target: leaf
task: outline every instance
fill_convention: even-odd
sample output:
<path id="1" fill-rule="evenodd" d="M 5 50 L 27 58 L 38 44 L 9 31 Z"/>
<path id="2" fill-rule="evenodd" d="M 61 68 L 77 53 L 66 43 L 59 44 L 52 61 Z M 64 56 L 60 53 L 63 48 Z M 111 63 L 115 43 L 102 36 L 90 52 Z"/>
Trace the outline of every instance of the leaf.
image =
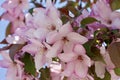
<path id="1" fill-rule="evenodd" d="M 92 57 L 91 47 L 93 46 L 94 42 L 93 38 L 92 40 L 91 38 L 89 41 L 82 45 L 85 47 L 85 48 L 88 56 L 91 57 Z"/>
<path id="2" fill-rule="evenodd" d="M 67 21 L 68 23 L 68 19 L 69 20 L 67 16 L 63 15 L 61 18 L 61 19 L 64 25 Z"/>
<path id="3" fill-rule="evenodd" d="M 24 64 L 24 68 L 25 72 L 26 72 L 34 76 L 36 76 L 36 72 L 35 65 L 33 58 L 30 54 L 26 52 L 25 54 L 24 52 L 24 55 L 22 59 L 21 60 Z"/>
<path id="4" fill-rule="evenodd" d="M 80 13 L 75 7 L 71 6 L 70 7 L 69 5 L 68 10 L 72 12 L 73 15 L 74 13 L 74 16 L 79 16 L 80 14 Z"/>
<path id="5" fill-rule="evenodd" d="M 112 0 L 111 4 L 110 5 L 113 11 L 114 10 L 120 9 L 120 0 Z"/>
<path id="6" fill-rule="evenodd" d="M 76 8 L 78 6 L 78 2 L 70 1 L 68 1 L 68 3 L 66 7 L 68 10 L 69 11 L 73 12 L 71 13 L 74 14 L 75 17 L 79 15 L 80 15 L 79 9 L 78 11 Z"/>
<path id="7" fill-rule="evenodd" d="M 33 9 L 35 8 L 31 8 L 30 10 L 29 8 L 29 13 L 32 14 L 33 13 Z"/>
<path id="8" fill-rule="evenodd" d="M 87 55 L 93 60 L 97 61 L 101 61 L 105 63 L 105 62 L 101 54 L 100 55 L 100 50 L 96 47 L 95 46 L 96 42 L 95 44 L 95 40 L 92 39 L 90 40 L 84 44 L 82 45 L 85 47 Z"/>
<path id="9" fill-rule="evenodd" d="M 73 30 L 76 31 L 80 28 L 76 26 L 77 27 L 73 27 Z"/>
<path id="10" fill-rule="evenodd" d="M 91 4 L 90 0 L 86 0 L 87 3 L 84 8 L 85 9 L 91 6 Z"/>
<path id="11" fill-rule="evenodd" d="M 91 58 L 96 61 L 101 61 L 105 63 L 105 62 L 101 54 L 100 55 L 100 50 L 96 47 L 91 47 L 92 57 Z"/>
<path id="12" fill-rule="evenodd" d="M 106 70 L 105 75 L 106 76 L 102 79 L 100 80 L 111 80 L 111 76 L 109 72 Z M 97 80 L 97 79 L 96 78 L 96 80 Z"/>
<path id="13" fill-rule="evenodd" d="M 50 75 L 50 69 L 46 67 L 45 68 L 41 68 L 40 71 L 41 73 L 40 80 L 51 80 Z"/>
<path id="14" fill-rule="evenodd" d="M 5 35 L 7 36 L 12 33 L 11 30 L 12 23 L 9 23 L 6 29 L 6 31 Z"/>
<path id="15" fill-rule="evenodd" d="M 116 75 L 120 76 L 120 68 L 115 68 L 114 70 L 116 74 Z"/>
<path id="16" fill-rule="evenodd" d="M 85 28 L 86 25 L 97 21 L 95 18 L 91 17 L 86 17 L 88 18 L 84 18 L 81 22 L 81 23 L 82 26 L 80 27 Z"/>
<path id="17" fill-rule="evenodd" d="M 68 1 L 67 6 L 68 7 L 73 6 L 74 7 L 78 5 L 78 3 L 73 1 Z"/>
<path id="18" fill-rule="evenodd" d="M 9 54 L 10 58 L 14 61 L 14 57 L 17 52 L 25 45 L 23 44 L 14 44 L 10 47 L 9 52 Z"/>
<path id="19" fill-rule="evenodd" d="M 109 45 L 107 50 L 108 50 L 110 57 L 112 61 L 116 67 L 117 68 L 119 68 L 120 66 L 120 42 L 115 42 Z"/>

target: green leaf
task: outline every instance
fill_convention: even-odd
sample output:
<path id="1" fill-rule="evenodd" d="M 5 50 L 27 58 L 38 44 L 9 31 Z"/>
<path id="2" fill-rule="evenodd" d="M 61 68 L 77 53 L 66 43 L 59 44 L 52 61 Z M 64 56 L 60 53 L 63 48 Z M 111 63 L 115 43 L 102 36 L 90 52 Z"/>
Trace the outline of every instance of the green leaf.
<path id="1" fill-rule="evenodd" d="M 41 73 L 40 80 L 51 80 L 50 73 L 50 69 L 46 67 L 45 68 L 41 68 L 40 71 Z"/>
<path id="2" fill-rule="evenodd" d="M 115 68 L 114 70 L 116 74 L 116 75 L 120 76 L 120 68 Z"/>
<path id="3" fill-rule="evenodd" d="M 100 50 L 96 47 L 91 47 L 92 57 L 91 56 L 92 60 L 99 61 L 101 61 L 105 63 L 105 62 L 101 54 L 100 55 Z"/>
<path id="4" fill-rule="evenodd" d="M 68 7 L 73 6 L 74 7 L 78 5 L 78 3 L 73 1 L 68 1 L 67 6 Z"/>
<path id="5" fill-rule="evenodd" d="M 23 44 L 14 44 L 10 47 L 9 51 L 9 55 L 10 57 L 14 62 L 14 57 L 17 52 L 19 52 L 19 50 L 25 45 Z"/>
<path id="6" fill-rule="evenodd" d="M 86 25 L 97 21 L 95 18 L 91 17 L 86 17 L 88 18 L 84 18 L 81 22 L 81 23 L 82 26 L 80 27 L 85 28 Z"/>
<path id="7" fill-rule="evenodd" d="M 113 63 L 114 63 L 117 68 L 119 68 L 120 66 L 120 42 L 115 42 L 109 45 L 107 50 L 108 50 L 110 57 Z"/>
<path id="8" fill-rule="evenodd" d="M 25 53 L 22 59 L 21 59 L 24 64 L 24 69 L 26 73 L 27 71 L 27 73 L 32 75 L 35 76 L 36 76 L 36 72 L 35 65 L 33 58 L 29 53 Z"/>
<path id="9" fill-rule="evenodd" d="M 6 31 L 5 35 L 8 36 L 10 33 L 11 35 L 11 29 L 12 23 L 9 23 L 6 29 Z"/>
<path id="10" fill-rule="evenodd" d="M 120 0 L 112 0 L 111 4 L 110 5 L 113 11 L 114 10 L 120 9 Z"/>
<path id="11" fill-rule="evenodd" d="M 35 8 L 31 8 L 31 10 L 30 8 L 28 12 L 31 14 L 33 13 L 33 9 Z"/>
<path id="12" fill-rule="evenodd" d="M 105 63 L 105 62 L 101 54 L 100 55 L 100 50 L 96 47 L 95 46 L 96 42 L 95 44 L 95 40 L 92 39 L 90 40 L 84 44 L 82 45 L 85 47 L 87 55 L 93 60 L 97 61 L 101 61 Z"/>
<path id="13" fill-rule="evenodd" d="M 93 46 L 94 42 L 93 38 L 92 40 L 91 38 L 89 41 L 82 45 L 85 47 L 85 48 L 88 56 L 91 57 L 92 57 L 91 47 Z"/>
<path id="14" fill-rule="evenodd" d="M 87 3 L 84 8 L 85 9 L 91 6 L 91 4 L 90 0 L 86 0 Z"/>
<path id="15" fill-rule="evenodd" d="M 63 23 L 64 24 L 69 21 L 68 17 L 64 15 L 61 17 L 61 19 Z"/>
<path id="16" fill-rule="evenodd" d="M 78 27 L 73 27 L 73 30 L 76 31 L 80 28 Z"/>
<path id="17" fill-rule="evenodd" d="M 68 10 L 72 12 L 73 15 L 74 13 L 74 16 L 79 16 L 80 14 L 80 13 L 74 6 L 70 6 L 69 5 Z"/>
<path id="18" fill-rule="evenodd" d="M 101 80 L 111 80 L 111 76 L 109 72 L 107 71 L 106 70 L 104 79 Z"/>

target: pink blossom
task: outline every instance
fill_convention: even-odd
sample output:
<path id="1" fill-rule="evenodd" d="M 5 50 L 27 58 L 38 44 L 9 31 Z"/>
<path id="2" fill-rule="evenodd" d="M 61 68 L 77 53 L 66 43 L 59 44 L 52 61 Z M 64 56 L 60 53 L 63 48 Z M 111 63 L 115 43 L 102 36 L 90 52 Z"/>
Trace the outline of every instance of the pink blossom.
<path id="1" fill-rule="evenodd" d="M 120 76 L 116 75 L 114 71 L 115 70 L 110 70 L 109 72 L 111 75 L 111 80 L 119 80 L 120 78 Z"/>
<path id="2" fill-rule="evenodd" d="M 28 0 L 8 0 L 4 2 L 2 6 L 2 7 L 6 9 L 9 13 L 14 14 L 15 17 L 16 15 L 16 17 L 20 14 L 23 9 L 28 9 L 29 7 L 29 5 Z"/>
<path id="3" fill-rule="evenodd" d="M 51 74 L 50 72 L 52 80 L 63 80 L 60 78 L 62 78 L 60 74 L 61 72 L 61 64 L 57 62 L 53 62 L 50 66 Z"/>
<path id="4" fill-rule="evenodd" d="M 109 71 L 110 70 L 115 68 L 115 66 L 111 60 L 109 55 L 108 50 L 107 52 L 104 46 L 103 46 L 101 47 L 100 48 L 100 53 L 101 53 L 103 57 L 105 62 L 106 62 L 106 67 Z"/>
<path id="5" fill-rule="evenodd" d="M 68 22 L 65 24 L 60 28 L 58 33 L 56 34 L 57 36 L 52 37 L 50 36 L 46 38 L 46 41 L 49 43 L 53 43 L 60 40 L 66 43 L 69 42 L 77 43 L 84 44 L 86 42 L 87 42 L 88 39 L 85 37 L 75 32 L 73 32 L 72 28 L 69 22 Z"/>
<path id="6" fill-rule="evenodd" d="M 35 66 L 37 70 L 39 70 L 45 65 L 46 61 L 46 57 L 45 56 L 47 52 L 47 48 L 40 42 L 34 39 L 31 39 L 31 43 L 26 45 L 26 46 L 23 47 L 22 51 L 27 52 L 33 55 L 34 56 Z"/>
<path id="7" fill-rule="evenodd" d="M 34 17 L 30 16 L 30 13 L 27 17 L 26 15 L 27 22 L 28 24 L 27 25 L 31 24 L 32 22 L 33 27 L 37 28 L 35 31 L 34 36 L 42 41 L 44 41 L 47 35 L 48 36 L 55 36 L 55 35 L 60 27 L 62 26 L 62 21 L 60 20 L 60 16 L 58 11 L 52 4 L 51 0 L 49 0 L 46 2 L 50 5 L 45 9 L 41 8 L 35 8 L 33 12 L 33 16 Z M 30 20 L 33 19 L 32 21 Z"/>
<path id="8" fill-rule="evenodd" d="M 7 68 L 6 80 L 13 80 L 13 79 L 17 80 L 21 80 L 23 71 L 23 66 L 22 68 L 23 64 L 23 63 L 18 60 L 15 60 L 15 63 L 10 59 L 9 54 L 5 51 L 1 52 L 0 52 L 3 58 L 3 60 L 0 60 L 0 67 Z M 6 63 L 6 64 L 5 65 L 5 63 Z M 12 74 L 11 75 L 11 73 L 12 73 Z"/>
<path id="9" fill-rule="evenodd" d="M 52 0 L 47 0 L 48 7 L 47 5 L 46 9 L 40 8 L 35 8 L 33 14 L 33 18 L 34 24 L 38 27 L 43 27 L 49 30 L 50 31 L 54 31 L 52 30 L 60 29 L 58 28 L 62 26 L 62 21 L 60 19 L 60 13 L 58 11 L 53 5 L 51 1 Z"/>
<path id="10" fill-rule="evenodd" d="M 88 68 L 89 67 L 91 66 L 91 62 L 89 57 L 85 54 L 85 50 L 82 45 L 78 44 L 74 47 L 74 51 L 73 49 L 74 52 L 64 53 L 58 55 L 58 56 L 60 59 L 62 61 L 67 63 L 66 66 L 66 67 L 63 72 L 62 75 L 69 77 L 70 76 L 73 74 L 75 74 L 81 78 L 85 78 L 87 74 Z M 76 48 L 77 46 L 77 50 Z"/>
<path id="11" fill-rule="evenodd" d="M 6 12 L 2 15 L 2 19 L 9 20 L 11 23 L 10 28 L 11 26 L 11 33 L 14 33 L 17 28 L 21 27 L 25 27 L 24 18 L 24 14 L 22 13 L 18 14 L 20 15 L 16 17 L 12 14 L 8 12 Z"/>
<path id="12" fill-rule="evenodd" d="M 69 76 L 67 80 L 94 80 L 92 76 L 88 75 L 84 78 L 80 78 L 80 77 L 74 74 L 73 73 L 70 77 Z"/>
<path id="13" fill-rule="evenodd" d="M 101 21 L 102 23 L 103 24 L 107 26 L 107 27 L 111 27 L 115 29 L 118 28 L 116 29 L 120 29 L 120 27 L 118 23 L 119 23 L 120 19 L 119 20 L 120 16 L 120 13 L 115 11 L 112 11 L 109 4 L 104 0 L 99 0 L 95 3 L 97 4 L 94 4 L 92 8 L 95 18 Z"/>

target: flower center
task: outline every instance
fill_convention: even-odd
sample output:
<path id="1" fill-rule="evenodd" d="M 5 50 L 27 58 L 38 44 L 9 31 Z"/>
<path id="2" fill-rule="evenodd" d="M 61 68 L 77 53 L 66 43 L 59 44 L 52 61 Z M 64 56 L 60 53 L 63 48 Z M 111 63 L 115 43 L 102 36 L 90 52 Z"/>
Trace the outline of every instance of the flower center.
<path id="1" fill-rule="evenodd" d="M 22 0 L 19 0 L 19 4 L 23 3 L 22 2 Z"/>
<path id="2" fill-rule="evenodd" d="M 107 23 L 108 24 L 112 24 L 112 20 L 108 20 Z"/>
<path id="3" fill-rule="evenodd" d="M 67 37 L 63 37 L 62 39 L 64 42 L 68 42 L 69 41 Z"/>
<path id="4" fill-rule="evenodd" d="M 52 31 L 56 30 L 56 27 L 52 25 L 53 26 L 50 26 L 49 25 L 48 30 Z"/>
<path id="5" fill-rule="evenodd" d="M 55 26 L 51 26 L 51 30 L 53 31 L 57 29 L 56 28 Z"/>
<path id="6" fill-rule="evenodd" d="M 78 60 L 82 61 L 83 59 L 84 58 L 80 55 L 79 57 L 78 55 Z"/>

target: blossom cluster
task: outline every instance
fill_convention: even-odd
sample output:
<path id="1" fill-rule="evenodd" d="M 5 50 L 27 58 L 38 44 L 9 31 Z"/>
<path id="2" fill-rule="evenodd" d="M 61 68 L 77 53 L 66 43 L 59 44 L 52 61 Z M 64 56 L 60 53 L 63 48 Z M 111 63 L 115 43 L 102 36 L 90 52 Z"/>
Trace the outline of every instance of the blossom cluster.
<path id="1" fill-rule="evenodd" d="M 0 51 L 1 56 L 2 54 L 3 60 L 0 60 L 0 67 L 7 68 L 6 80 L 97 80 L 98 78 L 101 80 L 107 80 L 106 78 L 106 74 L 110 75 L 110 80 L 118 80 L 120 77 L 116 75 L 114 70 L 116 67 L 109 54 L 110 49 L 109 45 L 114 42 L 119 42 L 119 38 L 113 33 L 113 35 L 110 33 L 106 33 L 108 32 L 117 31 L 117 35 L 119 33 L 120 25 L 119 26 L 120 18 L 120 13 L 111 9 L 108 0 L 99 0 L 95 3 L 92 4 L 91 11 L 84 9 L 80 15 L 72 20 L 73 21 L 69 20 L 67 22 L 63 23 L 60 11 L 56 8 L 51 0 L 47 0 L 46 3 L 46 7 L 38 7 L 34 8 L 32 13 L 28 12 L 29 6 L 30 8 L 29 1 L 27 0 L 6 0 L 2 5 L 2 7 L 6 10 L 1 17 L 1 19 L 9 20 L 10 24 L 10 32 L 11 33 L 6 36 L 5 41 L 10 48 L 1 50 Z M 93 43 L 89 41 L 95 41 L 94 46 L 90 44 L 87 45 L 87 43 Z M 103 33 L 108 34 L 107 37 L 109 36 L 109 39 L 106 39 L 106 37 Z M 105 41 L 110 39 L 112 38 L 112 41 L 108 43 Z M 93 49 L 91 50 L 94 51 L 89 53 L 89 48 Z M 87 18 L 88 19 L 88 23 L 87 21 L 85 25 L 84 22 Z M 78 25 L 77 30 L 75 30 L 75 29 Z M 102 32 L 102 29 L 106 29 L 104 30 Z M 88 31 L 86 32 L 84 34 L 84 31 Z M 98 50 L 100 54 L 97 53 Z M 93 55 L 93 52 L 96 52 L 96 54 L 94 53 Z M 83 26 L 81 27 L 78 26 Z"/>

